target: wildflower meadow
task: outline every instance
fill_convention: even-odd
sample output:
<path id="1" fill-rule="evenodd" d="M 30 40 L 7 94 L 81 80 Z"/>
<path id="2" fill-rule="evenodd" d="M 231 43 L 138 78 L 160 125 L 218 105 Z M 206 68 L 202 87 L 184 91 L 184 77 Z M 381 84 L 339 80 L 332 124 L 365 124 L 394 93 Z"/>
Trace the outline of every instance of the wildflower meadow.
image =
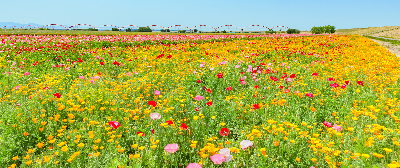
<path id="1" fill-rule="evenodd" d="M 400 134 L 399 89 L 400 59 L 368 38 L 356 35 L 149 35 L 122 35 L 106 36 L 84 35 L 0 35 L 0 167 L 186 167 L 190 168 L 211 167 L 383 167 L 400 167 Z"/>

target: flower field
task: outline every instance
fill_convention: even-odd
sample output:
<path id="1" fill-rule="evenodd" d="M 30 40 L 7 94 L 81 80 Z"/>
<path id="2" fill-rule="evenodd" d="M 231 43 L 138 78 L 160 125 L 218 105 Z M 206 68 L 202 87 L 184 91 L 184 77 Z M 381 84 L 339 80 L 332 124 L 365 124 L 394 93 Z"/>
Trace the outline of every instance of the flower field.
<path id="1" fill-rule="evenodd" d="M 217 35 L 91 36 L 75 36 L 55 35 L 25 36 L 0 36 L 0 167 L 200 167 L 400 167 L 400 135 L 399 88 L 400 60 L 378 44 L 364 37 L 327 35 L 317 36 L 289 35 L 270 36 L 266 35 Z"/>

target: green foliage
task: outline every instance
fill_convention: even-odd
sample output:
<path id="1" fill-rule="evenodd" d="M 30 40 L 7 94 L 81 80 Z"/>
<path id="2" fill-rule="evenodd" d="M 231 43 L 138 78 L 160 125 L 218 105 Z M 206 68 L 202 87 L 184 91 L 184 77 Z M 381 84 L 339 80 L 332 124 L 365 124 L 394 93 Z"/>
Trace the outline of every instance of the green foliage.
<path id="1" fill-rule="evenodd" d="M 127 28 L 126 31 L 127 32 L 131 32 L 133 30 L 131 28 Z"/>
<path id="2" fill-rule="evenodd" d="M 164 30 L 167 32 L 170 32 L 170 30 L 168 29 Z"/>
<path id="3" fill-rule="evenodd" d="M 119 29 L 117 28 L 112 28 L 112 31 L 119 31 Z"/>
<path id="4" fill-rule="evenodd" d="M 152 30 L 148 27 L 139 27 L 138 31 L 136 32 L 152 32 Z"/>
<path id="5" fill-rule="evenodd" d="M 287 32 L 287 34 L 300 34 L 300 30 L 296 29 L 289 29 L 285 32 Z"/>
<path id="6" fill-rule="evenodd" d="M 178 33 L 186 33 L 186 30 L 178 30 Z"/>
<path id="7" fill-rule="evenodd" d="M 332 34 L 336 32 L 335 27 L 335 26 L 328 25 L 326 26 L 322 26 L 316 27 L 314 26 L 311 30 L 312 33 L 315 34 L 321 34 L 325 33 L 328 34 Z"/>
<path id="8" fill-rule="evenodd" d="M 223 29 L 222 33 L 226 33 L 225 29 L 224 31 Z"/>
<path id="9" fill-rule="evenodd" d="M 270 30 L 265 32 L 265 33 L 270 34 L 277 34 L 275 33 L 277 32 L 272 29 L 268 29 Z"/>
<path id="10" fill-rule="evenodd" d="M 199 30 L 195 29 L 194 28 L 194 32 L 197 32 Z"/>
<path id="11" fill-rule="evenodd" d="M 87 29 L 90 31 L 98 31 L 98 29 L 92 28 Z"/>
<path id="12" fill-rule="evenodd" d="M 159 30 L 162 32 L 167 32 L 163 29 Z"/>

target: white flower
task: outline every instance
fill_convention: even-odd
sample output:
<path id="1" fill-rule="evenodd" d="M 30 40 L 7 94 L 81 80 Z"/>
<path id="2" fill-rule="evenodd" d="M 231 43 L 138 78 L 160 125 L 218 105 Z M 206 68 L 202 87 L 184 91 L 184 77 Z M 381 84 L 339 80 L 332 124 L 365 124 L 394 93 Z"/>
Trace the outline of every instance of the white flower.
<path id="1" fill-rule="evenodd" d="M 250 140 L 243 140 L 240 144 L 241 148 L 244 150 L 249 147 L 254 145 L 253 144 Z"/>

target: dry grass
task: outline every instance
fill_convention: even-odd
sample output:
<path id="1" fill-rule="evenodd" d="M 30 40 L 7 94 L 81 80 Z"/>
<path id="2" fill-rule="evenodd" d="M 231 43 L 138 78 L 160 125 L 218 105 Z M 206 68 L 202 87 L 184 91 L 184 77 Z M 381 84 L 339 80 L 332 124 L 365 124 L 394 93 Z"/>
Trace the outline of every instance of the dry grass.
<path id="1" fill-rule="evenodd" d="M 346 35 L 365 34 L 380 31 L 395 28 L 400 26 L 385 26 L 383 27 L 375 27 L 361 28 L 345 29 L 338 29 L 335 34 L 340 35 Z"/>

